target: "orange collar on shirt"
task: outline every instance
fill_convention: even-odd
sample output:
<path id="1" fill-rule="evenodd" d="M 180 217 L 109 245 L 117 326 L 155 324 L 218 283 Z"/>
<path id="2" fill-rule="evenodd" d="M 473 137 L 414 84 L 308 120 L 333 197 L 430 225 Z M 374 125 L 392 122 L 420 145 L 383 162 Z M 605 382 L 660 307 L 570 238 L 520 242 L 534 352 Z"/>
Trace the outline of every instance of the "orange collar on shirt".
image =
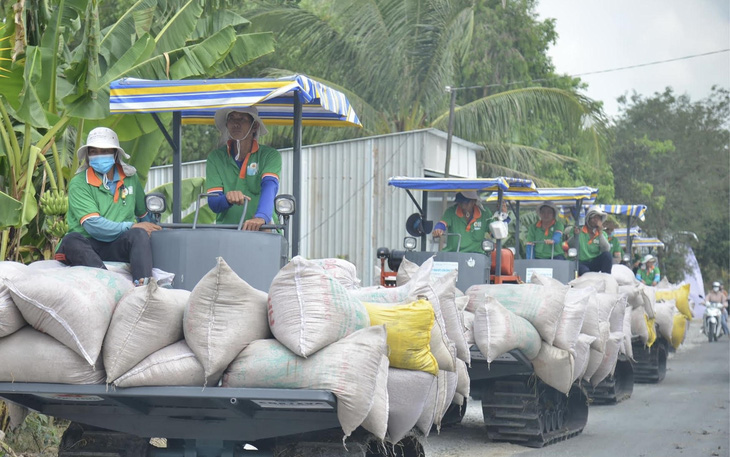
<path id="1" fill-rule="evenodd" d="M 548 236 L 549 234 L 549 230 L 554 224 L 555 226 L 555 219 L 553 219 L 545 228 L 545 236 Z M 543 228 L 542 221 L 541 219 L 540 221 L 538 221 L 536 225 L 539 228 Z"/>
<path id="2" fill-rule="evenodd" d="M 114 190 L 114 203 L 117 203 L 120 195 L 119 189 L 123 187 L 124 183 L 124 179 L 126 176 L 121 165 L 117 163 L 116 166 L 118 173 L 119 177 L 119 181 L 117 181 L 116 186 Z M 93 186 L 98 187 L 102 186 L 102 180 L 90 166 L 86 171 L 86 177 L 87 183 Z"/>
<path id="3" fill-rule="evenodd" d="M 243 161 L 239 174 L 239 178 L 245 178 L 249 159 L 252 154 L 256 153 L 259 149 L 259 144 L 255 138 L 252 143 L 252 147 L 250 152 L 246 155 Z M 236 140 L 231 139 L 227 142 L 229 154 L 235 159 L 235 154 L 233 150 L 233 145 Z"/>
<path id="4" fill-rule="evenodd" d="M 466 231 L 470 231 L 472 223 L 481 217 L 481 211 L 479 207 L 475 205 L 473 214 L 471 219 L 468 223 L 466 227 Z M 465 213 L 460 209 L 462 208 L 457 207 L 456 212 L 457 216 L 462 218 L 466 217 Z"/>
<path id="5" fill-rule="evenodd" d="M 595 233 L 591 234 L 588 229 L 587 226 L 583 226 L 582 231 L 585 233 L 590 235 L 591 236 L 588 242 L 590 244 L 599 236 L 599 232 L 597 230 Z"/>

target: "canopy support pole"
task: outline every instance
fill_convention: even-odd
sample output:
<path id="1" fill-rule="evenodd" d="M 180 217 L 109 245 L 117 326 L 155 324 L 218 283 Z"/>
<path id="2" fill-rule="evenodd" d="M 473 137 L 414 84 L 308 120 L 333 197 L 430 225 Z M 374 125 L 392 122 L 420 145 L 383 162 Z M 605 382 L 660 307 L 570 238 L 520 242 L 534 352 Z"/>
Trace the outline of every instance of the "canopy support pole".
<path id="1" fill-rule="evenodd" d="M 301 209 L 301 160 L 302 138 L 302 102 L 300 97 L 299 90 L 294 91 L 293 124 L 293 183 L 293 195 L 296 203 Z M 301 213 L 298 217 L 292 218 L 292 226 L 291 255 L 293 258 L 299 254 L 301 232 Z"/>
<path id="2" fill-rule="evenodd" d="M 181 218 L 182 179 L 181 176 L 182 161 L 181 152 L 181 112 L 176 110 L 173 114 L 173 171 L 173 207 L 172 211 L 173 217 L 173 223 L 181 223 Z M 167 133 L 163 129 L 163 134 Z"/>
<path id="3" fill-rule="evenodd" d="M 425 222 L 427 219 L 428 192 L 422 190 L 422 207 L 418 209 L 422 216 L 422 220 Z M 427 234 L 423 233 L 421 236 L 421 251 L 425 251 L 426 249 L 427 238 Z M 410 190 L 408 193 L 410 194 Z M 415 199 L 414 200 L 415 203 Z"/>
<path id="4" fill-rule="evenodd" d="M 520 250 L 520 202 L 516 201 L 514 205 L 513 210 L 515 213 L 515 220 L 516 218 L 515 224 L 516 228 L 515 229 L 515 255 L 517 259 L 521 259 Z M 513 203 L 510 203 L 511 208 Z"/>
<path id="5" fill-rule="evenodd" d="M 495 270 L 494 274 L 495 278 L 495 284 L 501 284 L 501 270 L 502 250 L 501 252 L 502 244 L 502 240 L 497 238 L 496 249 L 496 255 Z M 503 191 L 500 187 L 498 190 L 498 200 L 497 211 L 501 211 L 503 200 Z"/>
<path id="6" fill-rule="evenodd" d="M 627 217 L 627 252 L 633 267 L 632 241 L 632 237 L 630 232 L 632 215 L 631 217 L 630 213 Z"/>

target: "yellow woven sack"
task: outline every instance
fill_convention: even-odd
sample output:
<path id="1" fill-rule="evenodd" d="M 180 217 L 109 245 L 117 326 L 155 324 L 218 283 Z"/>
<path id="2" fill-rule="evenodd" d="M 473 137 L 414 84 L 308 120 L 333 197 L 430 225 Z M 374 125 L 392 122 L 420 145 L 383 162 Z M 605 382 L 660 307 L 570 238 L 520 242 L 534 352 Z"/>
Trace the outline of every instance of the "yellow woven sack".
<path id="1" fill-rule="evenodd" d="M 656 301 L 665 300 L 670 300 L 674 299 L 678 310 L 689 319 L 692 319 L 692 315 L 689 306 L 689 301 L 690 285 L 687 283 L 677 288 L 671 289 L 656 289 Z"/>
<path id="2" fill-rule="evenodd" d="M 399 304 L 388 304 L 364 303 L 369 315 L 371 325 L 385 325 L 389 350 L 390 367 L 423 371 L 438 376 L 438 363 L 430 350 L 431 330 L 434 324 L 435 319 L 433 307 L 427 300 L 420 299 L 411 303 Z"/>
<path id="3" fill-rule="evenodd" d="M 681 314 L 675 314 L 673 320 L 672 337 L 671 345 L 676 349 L 682 344 L 685 338 L 686 334 L 686 330 L 688 319 Z"/>
<path id="4" fill-rule="evenodd" d="M 651 347 L 657 339 L 657 335 L 655 325 L 655 319 L 649 319 L 645 313 L 644 315 L 648 330 L 648 334 L 647 347 Z"/>

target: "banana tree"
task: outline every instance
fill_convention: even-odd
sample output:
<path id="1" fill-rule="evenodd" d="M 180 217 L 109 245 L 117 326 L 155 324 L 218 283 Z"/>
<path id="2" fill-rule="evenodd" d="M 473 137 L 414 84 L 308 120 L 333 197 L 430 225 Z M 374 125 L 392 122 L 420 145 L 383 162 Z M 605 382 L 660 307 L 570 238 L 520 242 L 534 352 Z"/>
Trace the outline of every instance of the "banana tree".
<path id="1" fill-rule="evenodd" d="M 143 181 L 165 138 L 149 115 L 109 116 L 109 82 L 125 77 L 160 79 L 211 78 L 227 75 L 259 57 L 274 51 L 274 40 L 271 32 L 246 33 L 251 23 L 236 13 L 224 10 L 206 10 L 203 0 L 139 0 L 108 27 L 100 28 L 99 0 L 51 0 L 45 3 L 48 9 L 25 10 L 26 1 L 13 5 L 18 14 L 9 14 L 8 27 L 3 36 L 8 43 L 0 52 L 0 62 L 12 62 L 0 74 L 6 77 L 0 85 L 0 104 L 2 116 L 0 127 L 0 222 L 0 259 L 17 258 L 24 244 L 37 245 L 40 233 L 29 233 L 28 226 L 33 219 L 53 245 L 63 234 L 66 184 L 79 165 L 74 152 L 90 129 L 102 125 L 115 129 Z M 32 22 L 36 35 L 26 37 L 26 22 Z M 162 123 L 169 123 L 169 117 L 159 116 Z M 38 212 L 39 194 L 42 214 Z M 45 254 L 52 252 L 46 245 Z"/>

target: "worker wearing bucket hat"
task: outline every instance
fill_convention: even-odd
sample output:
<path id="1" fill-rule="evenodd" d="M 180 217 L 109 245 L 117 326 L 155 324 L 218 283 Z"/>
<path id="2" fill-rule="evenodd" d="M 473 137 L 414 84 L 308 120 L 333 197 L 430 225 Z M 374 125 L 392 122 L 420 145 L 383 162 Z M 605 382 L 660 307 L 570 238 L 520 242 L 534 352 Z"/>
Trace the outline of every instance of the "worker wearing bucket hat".
<path id="1" fill-rule="evenodd" d="M 462 237 L 448 236 L 443 252 L 457 252 L 457 246 L 460 252 L 482 252 L 482 241 L 486 238 L 490 238 L 489 229 L 489 224 L 493 216 L 492 212 L 483 206 L 476 190 L 456 192 L 455 205 L 446 209 L 440 221 L 436 224 L 432 233 L 433 237 L 440 237 L 447 233 L 458 233 Z M 506 204 L 503 204 L 503 211 L 506 212 Z"/>
<path id="2" fill-rule="evenodd" d="M 604 225 L 604 229 L 608 240 L 611 247 L 610 251 L 611 253 L 613 263 L 616 264 L 621 263 L 623 255 L 623 250 L 620 245 L 618 238 L 614 236 L 614 232 L 617 227 L 617 225 L 615 221 L 608 219 Z"/>
<path id="3" fill-rule="evenodd" d="M 589 207 L 586 212 L 585 223 L 582 228 L 575 227 L 575 235 L 569 241 L 570 246 L 579 249 L 579 276 L 589 271 L 598 272 L 611 273 L 613 261 L 610 252 L 610 245 L 606 234 L 603 228 L 603 223 L 606 221 L 607 215 L 599 206 L 594 205 Z"/>
<path id="4" fill-rule="evenodd" d="M 273 210 L 275 196 L 278 192 L 282 163 L 280 152 L 274 148 L 259 144 L 258 139 L 268 132 L 256 108 L 251 106 L 239 108 L 228 108 L 217 111 L 215 115 L 215 123 L 221 134 L 221 146 L 210 153 L 206 163 L 206 180 L 209 194 L 215 194 L 208 198 L 209 207 L 216 213 L 216 221 L 221 223 L 236 224 L 240 221 L 243 211 L 244 200 L 250 198 L 243 229 L 256 231 L 263 225 L 277 220 Z"/>
<path id="5" fill-rule="evenodd" d="M 564 229 L 564 225 L 561 221 L 557 219 L 557 207 L 551 202 L 545 202 L 540 204 L 537 209 L 539 220 L 528 228 L 526 247 L 532 245 L 534 248 L 526 248 L 533 251 L 535 259 L 557 259 L 564 260 L 560 246 Z M 555 253 L 556 245 L 558 250 L 557 254 Z"/>
<path id="6" fill-rule="evenodd" d="M 135 285 L 145 285 L 152 275 L 152 255 L 150 239 L 151 232 L 161 229 L 146 212 L 144 187 L 137 176 L 136 169 L 122 161 L 129 157 L 121 147 L 116 133 L 109 128 L 99 127 L 89 132 L 86 144 L 78 148 L 77 155 L 81 164 L 68 186 L 69 207 L 66 218 L 70 231 L 61 241 L 55 255 L 55 259 L 72 266 L 80 265 L 101 268 L 105 268 L 104 261 L 114 261 L 129 262 Z"/>
<path id="7" fill-rule="evenodd" d="M 656 258 L 650 254 L 648 254 L 642 259 L 641 266 L 636 273 L 636 279 L 647 285 L 656 286 L 660 280 L 660 270 L 656 264 Z"/>

